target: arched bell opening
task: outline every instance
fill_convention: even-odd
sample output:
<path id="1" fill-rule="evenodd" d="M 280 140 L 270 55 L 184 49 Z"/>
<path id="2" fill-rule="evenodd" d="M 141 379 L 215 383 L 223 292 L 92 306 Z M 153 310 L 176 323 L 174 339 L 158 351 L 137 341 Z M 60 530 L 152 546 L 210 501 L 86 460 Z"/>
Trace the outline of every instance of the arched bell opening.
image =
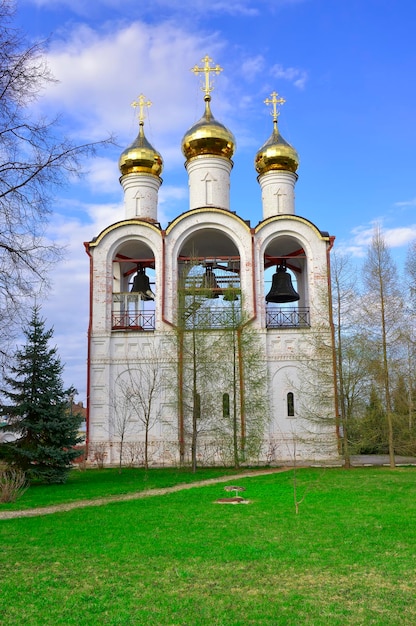
<path id="1" fill-rule="evenodd" d="M 307 259 L 304 249 L 297 240 L 289 236 L 276 237 L 267 247 L 264 256 L 264 294 L 266 305 L 266 328 L 299 327 L 309 326 L 308 288 L 307 281 Z"/>
<path id="2" fill-rule="evenodd" d="M 156 275 L 155 270 L 155 257 L 149 246 L 141 241 L 132 240 L 124 243 L 118 249 L 113 259 L 113 295 L 112 330 L 126 330 L 153 331 L 155 327 Z"/>
<path id="3" fill-rule="evenodd" d="M 186 328 L 196 327 L 201 328 L 224 328 L 238 324 L 241 317 L 240 257 L 238 249 L 232 240 L 224 233 L 215 229 L 202 229 L 189 236 L 182 246 L 178 256 L 178 321 Z"/>

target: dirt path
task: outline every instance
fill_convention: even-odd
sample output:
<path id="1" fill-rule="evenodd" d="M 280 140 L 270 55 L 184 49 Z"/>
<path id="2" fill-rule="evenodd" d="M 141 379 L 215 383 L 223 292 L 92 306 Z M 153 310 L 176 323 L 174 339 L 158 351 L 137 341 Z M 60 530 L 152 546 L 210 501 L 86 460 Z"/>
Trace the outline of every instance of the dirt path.
<path id="1" fill-rule="evenodd" d="M 47 515 L 55 513 L 68 511 L 79 508 L 105 505 L 114 502 L 126 501 L 167 494 L 198 487 L 210 485 L 217 483 L 230 482 L 234 482 L 239 479 L 271 474 L 289 471 L 289 467 L 236 474 L 219 477 L 190 483 L 180 484 L 170 487 L 158 489 L 151 489 L 144 491 L 87 500 L 82 500 L 45 507 L 41 507 L 23 510 L 4 511 L 0 513 L 0 520 Z"/>

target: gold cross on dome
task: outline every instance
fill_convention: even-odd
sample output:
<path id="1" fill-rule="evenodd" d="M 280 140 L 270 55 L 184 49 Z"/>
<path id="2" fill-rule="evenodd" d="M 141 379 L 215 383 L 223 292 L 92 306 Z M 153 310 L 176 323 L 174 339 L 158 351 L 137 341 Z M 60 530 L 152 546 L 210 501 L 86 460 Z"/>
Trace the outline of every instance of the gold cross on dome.
<path id="1" fill-rule="evenodd" d="M 153 103 L 149 100 L 146 101 L 145 95 L 141 94 L 140 94 L 137 101 L 133 101 L 131 106 L 135 108 L 139 107 L 139 113 L 138 115 L 139 123 L 142 124 L 144 120 L 144 109 L 145 107 L 149 108 L 152 104 Z"/>
<path id="2" fill-rule="evenodd" d="M 190 70 L 196 75 L 203 72 L 205 75 L 205 84 L 201 88 L 207 96 L 213 89 L 213 85 L 210 79 L 210 73 L 213 73 L 217 75 L 224 70 L 218 64 L 212 68 L 210 65 L 213 61 L 207 54 L 202 60 L 204 64 L 203 68 L 196 65 Z"/>
<path id="3" fill-rule="evenodd" d="M 271 113 L 273 117 L 273 121 L 276 122 L 280 113 L 277 108 L 277 105 L 281 105 L 285 103 L 285 99 L 281 97 L 279 99 L 277 92 L 274 91 L 271 95 L 271 99 L 268 98 L 263 102 L 267 105 L 271 104 L 273 105 L 273 109 Z"/>

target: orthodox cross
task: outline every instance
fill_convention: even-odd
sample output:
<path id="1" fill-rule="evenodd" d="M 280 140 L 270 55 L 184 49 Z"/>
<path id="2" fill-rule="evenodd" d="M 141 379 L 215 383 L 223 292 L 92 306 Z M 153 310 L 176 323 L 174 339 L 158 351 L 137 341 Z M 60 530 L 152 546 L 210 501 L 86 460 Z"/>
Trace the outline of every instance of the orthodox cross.
<path id="1" fill-rule="evenodd" d="M 277 105 L 281 105 L 285 103 L 285 99 L 281 97 L 279 99 L 277 92 L 274 91 L 271 95 L 271 99 L 268 98 L 263 102 L 267 105 L 271 104 L 273 105 L 273 109 L 271 113 L 273 117 L 273 122 L 277 124 L 277 120 L 280 113 L 277 108 Z"/>
<path id="2" fill-rule="evenodd" d="M 149 100 L 146 101 L 145 95 L 141 94 L 140 94 L 137 101 L 133 101 L 131 106 L 134 108 L 139 108 L 139 113 L 138 115 L 139 123 L 142 127 L 144 120 L 144 109 L 145 107 L 149 108 L 152 104 L 153 103 Z"/>
<path id="3" fill-rule="evenodd" d="M 277 209 L 278 213 L 280 213 L 282 207 L 279 205 L 281 205 L 280 198 L 283 196 L 287 195 L 286 193 L 282 192 L 280 188 L 279 188 L 274 195 L 276 196 L 277 202 Z"/>
<path id="4" fill-rule="evenodd" d="M 205 73 L 205 83 L 203 87 L 200 88 L 204 91 L 206 96 L 213 90 L 213 84 L 210 80 L 210 73 L 213 73 L 217 75 L 224 70 L 218 64 L 212 68 L 210 65 L 213 61 L 207 54 L 202 60 L 204 66 L 199 68 L 197 64 L 190 70 L 196 75 L 201 73 Z"/>

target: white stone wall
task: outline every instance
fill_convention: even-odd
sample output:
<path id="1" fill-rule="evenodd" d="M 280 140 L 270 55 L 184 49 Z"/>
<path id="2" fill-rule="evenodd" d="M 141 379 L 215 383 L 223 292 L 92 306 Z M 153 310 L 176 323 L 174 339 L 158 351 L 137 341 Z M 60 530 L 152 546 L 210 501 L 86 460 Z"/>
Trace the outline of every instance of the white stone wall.
<path id="1" fill-rule="evenodd" d="M 254 230 L 234 214 L 219 210 L 206 208 L 189 212 L 176 219 L 168 228 L 165 235 L 156 228 L 147 224 L 126 220 L 104 230 L 91 247 L 92 261 L 92 311 L 89 364 L 90 387 L 89 404 L 89 439 L 92 450 L 98 443 L 106 446 L 106 463 L 117 463 L 119 442 L 111 433 L 111 396 L 115 381 L 152 347 L 168 345 L 176 312 L 177 284 L 177 257 L 186 241 L 195 234 L 208 233 L 215 245 L 215 232 L 225 234 L 237 249 L 241 260 L 241 286 L 244 296 L 244 307 L 266 348 L 268 368 L 268 398 L 270 403 L 271 421 L 264 434 L 264 442 L 261 461 L 267 462 L 292 461 L 294 452 L 300 459 L 336 456 L 334 444 L 331 452 L 304 445 L 300 411 L 304 368 L 310 356 L 317 329 L 325 334 L 330 344 L 327 307 L 324 296 L 327 290 L 327 272 L 326 259 L 328 240 L 307 220 L 294 216 L 274 216 L 263 222 Z M 118 249 L 128 241 L 145 243 L 154 254 L 156 273 L 156 332 L 111 331 L 112 294 L 115 274 L 112 261 Z M 285 242 L 295 240 L 305 251 L 307 257 L 301 290 L 302 305 L 310 307 L 311 328 L 283 329 L 266 329 L 266 309 L 264 295 L 264 252 L 279 237 Z M 177 423 L 174 407 L 161 396 L 160 401 L 160 421 L 151 430 L 152 464 L 174 464 L 178 462 Z M 139 423 L 127 436 L 127 453 L 142 459 L 144 432 Z M 287 391 L 294 391 L 296 412 L 294 418 L 287 415 Z M 206 458 L 221 463 L 221 454 L 208 451 L 208 443 L 204 447 Z M 325 439 L 334 443 L 333 421 L 325 434 Z"/>

